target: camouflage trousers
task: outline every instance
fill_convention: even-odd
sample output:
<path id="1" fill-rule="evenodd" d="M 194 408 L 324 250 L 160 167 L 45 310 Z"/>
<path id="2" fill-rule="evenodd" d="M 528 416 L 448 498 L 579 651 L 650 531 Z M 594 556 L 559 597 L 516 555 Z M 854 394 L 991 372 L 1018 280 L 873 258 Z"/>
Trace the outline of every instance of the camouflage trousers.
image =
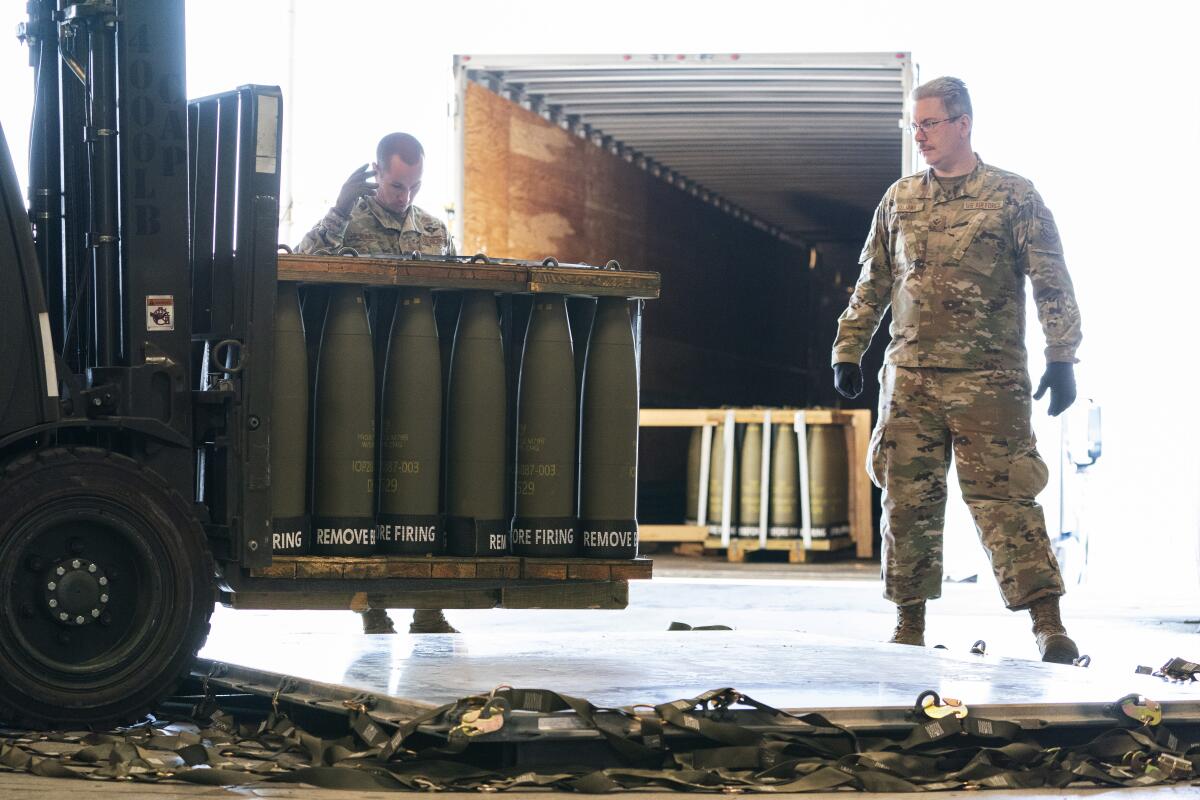
<path id="1" fill-rule="evenodd" d="M 886 366 L 880 371 L 880 417 L 873 433 L 867 468 L 875 485 L 882 489 L 882 567 L 886 597 L 901 606 L 940 597 L 943 574 L 943 532 L 947 494 L 947 473 L 953 453 L 963 498 L 968 505 L 1007 607 L 1018 611 L 1041 597 L 1065 593 L 1060 571 L 1049 542 L 1042 508 L 1034 499 L 1047 483 L 1048 469 L 1037 452 L 1031 426 L 1031 386 L 1026 370 L 966 370 Z"/>

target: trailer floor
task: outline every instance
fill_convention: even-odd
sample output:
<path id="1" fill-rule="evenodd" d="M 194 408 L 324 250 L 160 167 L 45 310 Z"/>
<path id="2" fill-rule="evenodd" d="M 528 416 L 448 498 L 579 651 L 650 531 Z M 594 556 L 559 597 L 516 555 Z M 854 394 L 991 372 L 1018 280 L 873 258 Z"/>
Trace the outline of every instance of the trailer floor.
<path id="1" fill-rule="evenodd" d="M 630 608 L 622 611 L 447 611 L 461 635 L 370 637 L 359 634 L 359 618 L 350 612 L 263 612 L 218 610 L 203 656 L 335 683 L 349 683 L 430 703 L 488 689 L 502 682 L 553 689 L 601 703 L 623 704 L 683 698 L 705 689 L 732 686 L 757 699 L 787 707 L 855 706 L 869 710 L 912 701 L 920 690 L 931 687 L 970 704 L 1045 703 L 1068 715 L 1080 713 L 1072 704 L 1097 705 L 1134 691 L 1181 709 L 1200 704 L 1200 684 L 1174 685 L 1132 673 L 1138 663 L 1158 667 L 1173 655 L 1198 660 L 1200 596 L 1175 590 L 1167 600 L 1142 587 L 1079 587 L 1064 599 L 1064 615 L 1071 633 L 1094 661 L 1088 670 L 1038 663 L 1026 615 L 1003 610 L 994 585 L 947 583 L 943 599 L 931 604 L 928 642 L 948 645 L 946 652 L 879 644 L 890 632 L 893 608 L 879 596 L 877 565 L 856 563 L 802 566 L 747 564 L 656 557 L 656 579 L 631 586 Z M 170 798 L 220 797 L 343 798 L 349 793 L 291 787 L 217 788 L 55 780 L 0 774 L 0 800 L 80 796 Z M 1194 796 L 1198 789 L 1186 785 L 1144 789 L 1008 790 L 1004 797 L 1093 797 L 1118 790 L 1123 798 Z M 726 624 L 736 631 L 666 633 L 670 621 L 695 625 Z M 972 656 L 966 652 L 976 638 L 988 641 L 988 656 Z M 399 629 L 407 620 L 407 612 L 393 611 Z M 516 798 L 546 793 L 512 792 Z"/>

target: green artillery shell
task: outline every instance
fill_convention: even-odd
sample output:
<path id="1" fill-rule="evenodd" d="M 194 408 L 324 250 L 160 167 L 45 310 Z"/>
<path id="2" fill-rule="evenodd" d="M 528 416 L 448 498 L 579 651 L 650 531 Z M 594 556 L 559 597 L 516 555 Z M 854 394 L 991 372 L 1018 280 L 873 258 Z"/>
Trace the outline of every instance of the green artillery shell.
<path id="1" fill-rule="evenodd" d="M 301 555 L 309 552 L 310 540 L 309 521 L 306 515 L 306 495 L 309 417 L 308 359 L 300 308 L 297 284 L 280 282 L 278 286 L 274 324 L 274 346 L 271 387 L 270 479 L 273 525 L 272 530 L 273 554 Z"/>
<path id="2" fill-rule="evenodd" d="M 564 297 L 552 295 L 540 295 L 534 298 L 525 338 L 519 384 L 516 477 L 516 507 L 512 535 L 512 550 L 516 556 L 569 556 L 578 554 L 575 469 L 576 461 L 577 412 L 574 357 Z"/>
<path id="3" fill-rule="evenodd" d="M 749 423 L 745 425 L 740 454 L 740 476 L 738 513 L 739 535 L 758 537 L 759 531 L 761 499 L 762 441 L 762 425 L 758 423 Z"/>
<path id="4" fill-rule="evenodd" d="M 575 362 L 576 382 L 576 391 L 581 397 L 582 378 L 584 371 L 587 345 L 595 313 L 596 299 L 573 297 L 567 300 L 567 309 Z"/>
<path id="5" fill-rule="evenodd" d="M 770 520 L 769 536 L 782 538 L 793 538 L 801 535 L 799 528 L 800 523 L 798 493 L 798 463 L 796 431 L 791 423 L 781 423 L 773 427 L 773 445 L 771 455 L 771 478 L 769 512 Z"/>
<path id="6" fill-rule="evenodd" d="M 684 517 L 691 524 L 695 524 L 698 518 L 699 484 L 701 467 L 702 445 L 702 436 L 705 428 L 695 427 L 691 429 L 687 453 L 687 467 Z"/>
<path id="7" fill-rule="evenodd" d="M 339 286 L 332 291 L 325 319 L 318 359 L 316 387 L 314 470 L 314 553 L 328 555 L 368 555 L 376 551 L 374 472 L 375 458 L 375 382 L 373 349 L 361 289 L 356 286 Z"/>
<path id="8" fill-rule="evenodd" d="M 442 404 L 440 348 L 433 308 L 432 292 L 427 289 L 405 289 L 400 292 L 391 324 L 385 367 L 380 449 L 380 483 L 378 528 L 381 552 L 417 554 L 440 554 L 445 550 L 444 530 L 438 512 L 441 459 L 441 426 Z"/>
<path id="9" fill-rule="evenodd" d="M 719 534 L 722 522 L 725 446 L 724 424 L 717 424 L 711 432 L 710 468 L 708 486 L 708 496 L 707 523 L 711 533 Z"/>
<path id="10" fill-rule="evenodd" d="M 580 514 L 584 556 L 605 558 L 633 558 L 637 556 L 638 530 L 636 514 L 639 389 L 636 358 L 628 304 L 623 298 L 599 298 L 586 358 L 581 415 L 580 459 Z"/>
<path id="11" fill-rule="evenodd" d="M 811 511 L 810 516 L 811 526 L 815 529 L 829 529 L 846 525 L 849 518 L 848 495 L 848 460 L 844 430 L 841 425 L 810 425 L 808 431 Z"/>
<path id="12" fill-rule="evenodd" d="M 491 291 L 465 291 L 455 334 L 451 360 L 447 410 L 447 543 L 450 554 L 462 556 L 500 556 L 509 554 L 510 520 L 506 518 L 506 382 L 504 357 L 495 300 Z"/>

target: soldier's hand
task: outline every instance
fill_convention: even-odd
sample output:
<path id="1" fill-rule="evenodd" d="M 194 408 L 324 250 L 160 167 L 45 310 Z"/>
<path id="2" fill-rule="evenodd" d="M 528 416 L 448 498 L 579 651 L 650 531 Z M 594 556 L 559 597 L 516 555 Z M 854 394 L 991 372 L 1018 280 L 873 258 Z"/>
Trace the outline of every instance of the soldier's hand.
<path id="1" fill-rule="evenodd" d="M 365 196 L 374 196 L 377 186 L 368 180 L 376 174 L 369 169 L 370 164 L 364 164 L 353 172 L 341 188 L 334 208 L 342 214 L 348 216 L 358 198 Z"/>
<path id="2" fill-rule="evenodd" d="M 850 400 L 860 395 L 863 389 L 863 376 L 862 371 L 858 364 L 847 362 L 834 363 L 834 386 L 838 393 Z"/>
<path id="3" fill-rule="evenodd" d="M 1073 364 L 1068 362 L 1049 362 L 1041 379 L 1033 399 L 1040 400 L 1048 388 L 1050 392 L 1050 402 L 1048 412 L 1050 416 L 1058 416 L 1075 402 L 1077 392 L 1073 368 Z"/>

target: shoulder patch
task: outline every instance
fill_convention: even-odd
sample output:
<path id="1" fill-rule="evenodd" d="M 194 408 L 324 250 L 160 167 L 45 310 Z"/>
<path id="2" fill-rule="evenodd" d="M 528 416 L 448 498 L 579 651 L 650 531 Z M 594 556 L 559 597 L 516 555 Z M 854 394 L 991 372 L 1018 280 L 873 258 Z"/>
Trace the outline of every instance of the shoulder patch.
<path id="1" fill-rule="evenodd" d="M 1038 221 L 1035 227 L 1035 233 L 1032 246 L 1036 249 L 1054 253 L 1061 253 L 1062 244 L 1052 212 L 1044 205 L 1039 203 L 1036 212 Z"/>

